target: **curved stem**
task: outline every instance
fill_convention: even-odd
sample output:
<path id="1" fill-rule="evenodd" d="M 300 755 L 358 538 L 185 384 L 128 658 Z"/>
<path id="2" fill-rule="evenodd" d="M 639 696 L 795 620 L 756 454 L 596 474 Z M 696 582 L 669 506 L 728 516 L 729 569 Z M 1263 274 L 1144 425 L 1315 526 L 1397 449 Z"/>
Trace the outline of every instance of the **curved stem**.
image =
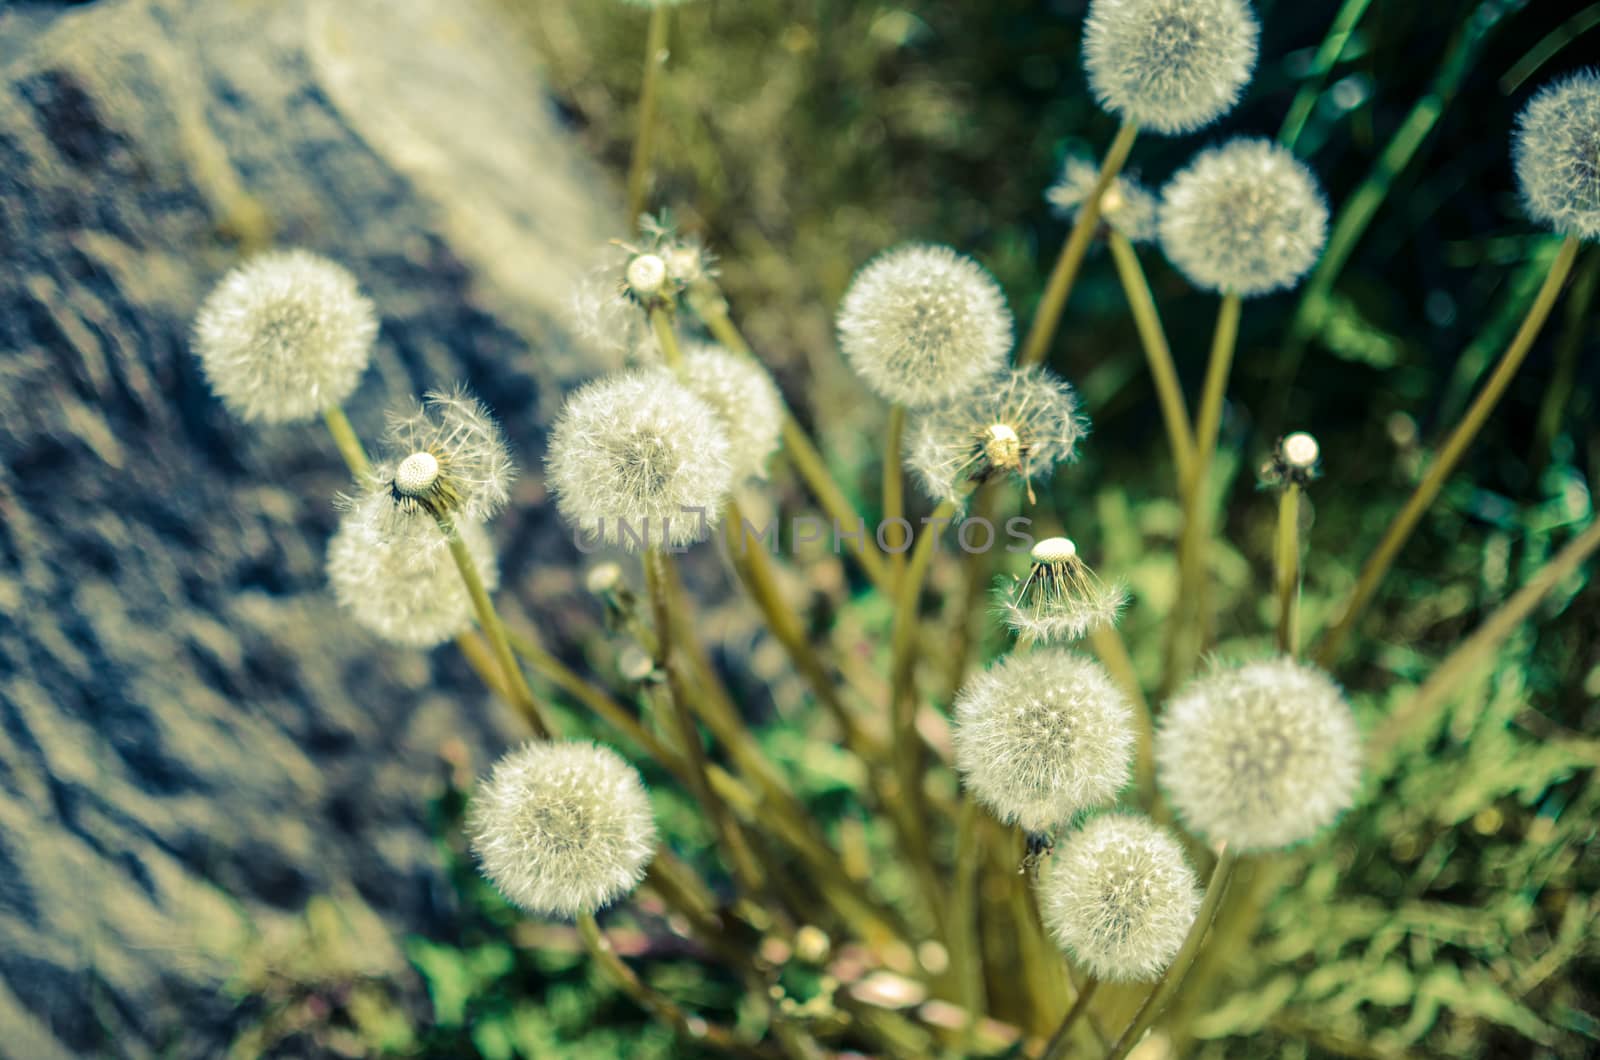
<path id="1" fill-rule="evenodd" d="M 1071 1008 L 1041 1054 L 1040 1060 L 1060 1060 L 1065 1057 L 1071 1031 L 1077 1020 L 1087 1012 L 1089 1004 L 1099 985 L 1099 980 L 1089 976 L 1083 983 Z"/>
<path id="2" fill-rule="evenodd" d="M 1488 418 L 1525 359 L 1557 299 L 1580 246 L 1576 237 L 1568 237 L 1563 243 L 1525 319 L 1477 397 L 1451 433 L 1400 512 L 1390 524 L 1375 551 L 1370 555 L 1337 621 L 1324 636 L 1316 654 L 1316 662 L 1326 669 L 1336 661 L 1342 646 L 1407 541 Z"/>
<path id="3" fill-rule="evenodd" d="M 1199 951 L 1224 896 L 1236 865 L 1237 857 L 1231 848 L 1225 847 L 1219 854 L 1194 923 L 1173 961 L 1142 1004 L 1130 1024 L 1107 1054 L 1106 1060 L 1123 1060 L 1155 1021 L 1182 985 Z"/>
<path id="4" fill-rule="evenodd" d="M 370 463 L 358 436 L 341 406 L 335 404 L 324 408 L 322 414 L 327 428 L 352 476 L 359 482 L 365 480 L 370 473 Z"/>
<path id="5" fill-rule="evenodd" d="M 1073 226 L 1051 273 L 1027 336 L 1019 352 L 1017 363 L 1022 367 L 1038 364 L 1044 360 L 1100 217 L 1101 201 L 1103 195 L 1125 163 L 1138 133 L 1138 125 L 1129 122 L 1122 125 L 1103 159 L 1096 181 L 1079 210 Z"/>
<path id="6" fill-rule="evenodd" d="M 648 24 L 642 85 L 638 104 L 636 138 L 630 162 L 627 189 L 627 224 L 631 231 L 643 211 L 655 140 L 655 120 L 662 69 L 665 65 L 669 4 L 653 4 Z"/>
<path id="7" fill-rule="evenodd" d="M 1194 463 L 1194 435 L 1167 339 L 1156 308 L 1152 294 L 1134 248 L 1125 236 L 1113 229 L 1108 234 L 1109 245 L 1145 354 L 1158 399 L 1178 475 L 1181 490 L 1187 489 Z"/>
<path id="8" fill-rule="evenodd" d="M 672 325 L 671 315 L 662 306 L 652 306 L 648 311 L 648 319 L 662 352 L 664 361 L 669 368 L 681 373 L 684 367 L 684 358 Z"/>
<path id="9" fill-rule="evenodd" d="M 1300 582 L 1300 551 L 1299 528 L 1301 487 L 1296 483 L 1291 482 L 1284 486 L 1280 494 L 1275 547 L 1275 598 L 1278 617 L 1276 638 L 1278 651 L 1292 656 L 1298 654 L 1298 602 Z"/>

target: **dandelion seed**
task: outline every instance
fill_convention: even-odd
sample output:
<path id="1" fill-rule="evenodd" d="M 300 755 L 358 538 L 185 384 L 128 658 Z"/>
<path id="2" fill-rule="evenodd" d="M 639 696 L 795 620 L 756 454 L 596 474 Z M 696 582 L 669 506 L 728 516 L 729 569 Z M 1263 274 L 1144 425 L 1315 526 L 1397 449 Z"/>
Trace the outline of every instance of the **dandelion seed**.
<path id="1" fill-rule="evenodd" d="M 1513 143 L 1514 166 L 1527 212 L 1535 219 L 1550 225 L 1556 232 L 1585 239 L 1600 238 L 1600 71 L 1589 69 L 1574 73 L 1543 88 L 1521 112 Z"/>
<path id="2" fill-rule="evenodd" d="M 656 832 L 649 798 L 638 772 L 611 749 L 586 742 L 533 742 L 505 755 L 473 793 L 466 828 L 483 873 L 508 900 L 535 915 L 569 918 L 592 913 L 633 890 L 641 880 L 655 849 Z"/>
<path id="3" fill-rule="evenodd" d="M 1121 586 L 1107 586 L 1088 567 L 1069 538 L 1057 537 L 1037 541 L 1031 552 L 1032 563 L 1026 577 L 1001 584 L 997 593 L 1000 615 L 1014 633 L 1046 644 L 1076 639 L 1097 628 L 1114 624 L 1128 596 Z"/>
<path id="4" fill-rule="evenodd" d="M 376 312 L 348 270 L 309 251 L 295 249 L 262 254 L 231 270 L 205 300 L 194 322 L 193 347 L 211 388 L 233 414 L 247 421 L 277 423 L 308 419 L 349 397 L 366 368 L 378 329 Z"/>
<path id="5" fill-rule="evenodd" d="M 962 500 L 973 485 L 1002 474 L 1012 474 L 1022 480 L 1033 500 L 1032 482 L 1047 479 L 1057 464 L 1074 459 L 1077 442 L 1087 430 L 1087 420 L 1079 415 L 1076 396 L 1071 386 L 1043 367 L 1004 371 L 978 385 L 971 393 L 915 418 L 906 443 L 906 460 L 929 496 L 936 500 Z"/>
<path id="6" fill-rule="evenodd" d="M 1023 655 L 1009 655 L 967 682 L 954 700 L 954 741 L 956 764 L 970 793 L 1007 823 L 1015 821 L 1029 832 L 1046 832 L 1081 810 L 1110 801 L 1127 782 L 1134 743 L 1132 712 L 1126 699 L 1099 664 L 1059 648 L 1041 648 Z"/>
<path id="7" fill-rule="evenodd" d="M 1163 192 L 1159 227 L 1161 244 L 1167 257 L 1194 285 L 1203 289 L 1252 297 L 1293 285 L 1315 264 L 1324 245 L 1328 213 L 1324 199 L 1311 172 L 1287 150 L 1267 140 L 1240 138 L 1199 153 L 1186 169 L 1174 176 Z"/>
<path id="8" fill-rule="evenodd" d="M 568 401 L 550 436 L 546 460 L 547 476 L 563 517 L 574 527 L 629 549 L 685 545 L 698 540 L 716 524 L 733 481 L 733 459 L 727 433 L 711 407 L 663 369 L 642 369 L 602 379 L 579 390 Z"/>
<path id="9" fill-rule="evenodd" d="M 1337 687 L 1324 673 L 1284 657 L 1219 671 L 1195 680 L 1168 704 L 1154 742 L 1159 780 L 1188 829 L 1211 840 L 1229 843 L 1241 851 L 1279 848 L 1308 839 L 1351 806 L 1360 779 L 1361 751 L 1355 719 Z"/>
<path id="10" fill-rule="evenodd" d="M 1132 243 L 1152 242 L 1157 236 L 1157 198 L 1131 176 L 1119 175 L 1101 196 L 1100 216 L 1106 223 Z M 1063 216 L 1074 218 L 1088 198 L 1098 178 L 1099 171 L 1096 164 L 1081 157 L 1070 156 L 1064 161 L 1060 177 L 1046 192 L 1046 200 Z"/>
<path id="11" fill-rule="evenodd" d="M 1110 812 L 1092 819 L 1060 844 L 1038 883 L 1038 898 L 1042 920 L 1056 942 L 1097 980 L 1112 982 L 1146 981 L 1159 977 L 1175 957 L 1192 926 L 1201 901 L 1197 878 L 1185 859 L 1181 844 L 1167 831 L 1143 817 Z"/>
<path id="12" fill-rule="evenodd" d="M 1170 135 L 1192 131 L 1217 119 L 1237 103 L 1256 63 L 1259 28 L 1248 4 L 1240 0 L 1092 0 L 1084 25 L 1084 63 L 1092 91 L 1104 109 L 1153 132 Z"/>
<path id="13" fill-rule="evenodd" d="M 354 511 L 346 514 L 328 547 L 326 571 L 336 599 L 362 627 L 390 641 L 414 647 L 432 647 L 471 629 L 475 615 L 473 605 L 450 554 L 434 546 L 442 538 L 435 528 L 427 538 L 386 536 L 378 531 L 373 521 Z M 476 523 L 461 523 L 456 528 L 490 593 L 498 586 L 498 565 L 486 531 Z"/>
<path id="14" fill-rule="evenodd" d="M 729 439 L 734 482 L 739 483 L 751 478 L 766 478 L 766 463 L 778 448 L 784 413 L 782 399 L 770 375 L 753 358 L 737 355 L 713 344 L 691 343 L 686 345 L 683 383 L 715 412 Z"/>
<path id="15" fill-rule="evenodd" d="M 851 367 L 871 389 L 886 400 L 917 409 L 957 397 L 1001 367 L 1012 343 L 1012 318 L 998 285 L 978 263 L 943 246 L 908 245 L 885 252 L 863 267 L 852 282 L 841 305 L 838 320 L 839 343 Z"/>

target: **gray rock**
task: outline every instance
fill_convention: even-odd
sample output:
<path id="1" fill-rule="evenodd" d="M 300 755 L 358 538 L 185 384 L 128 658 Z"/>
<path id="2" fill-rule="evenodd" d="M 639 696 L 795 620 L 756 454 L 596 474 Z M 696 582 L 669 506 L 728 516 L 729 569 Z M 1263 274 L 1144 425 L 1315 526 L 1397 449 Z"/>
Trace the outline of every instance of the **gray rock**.
<path id="1" fill-rule="evenodd" d="M 360 276 L 384 316 L 377 360 L 349 411 L 370 436 L 387 404 L 436 384 L 465 379 L 502 417 L 525 465 L 536 468 L 543 423 L 565 384 L 607 367 L 576 349 L 559 320 L 574 271 L 611 232 L 610 189 L 559 130 L 530 63 L 487 0 L 106 0 L 88 5 L 14 4 L 0 10 L 0 692 L 0 1055 L 34 1058 L 78 1054 L 216 1056 L 251 1017 L 228 984 L 296 930 L 313 895 L 331 895 L 363 925 L 355 972 L 384 975 L 404 966 L 390 936 L 446 930 L 452 911 L 423 815 L 448 774 L 439 749 L 455 741 L 476 765 L 519 733 L 514 719 L 483 695 L 448 647 L 430 656 L 385 648 L 341 619 L 324 587 L 321 557 L 345 474 L 320 425 L 258 429 L 232 422 L 209 394 L 186 344 L 190 319 L 209 286 L 248 250 L 272 243 L 305 245 L 342 261 Z M 510 514 L 496 526 L 508 586 L 571 554 L 531 472 Z"/>

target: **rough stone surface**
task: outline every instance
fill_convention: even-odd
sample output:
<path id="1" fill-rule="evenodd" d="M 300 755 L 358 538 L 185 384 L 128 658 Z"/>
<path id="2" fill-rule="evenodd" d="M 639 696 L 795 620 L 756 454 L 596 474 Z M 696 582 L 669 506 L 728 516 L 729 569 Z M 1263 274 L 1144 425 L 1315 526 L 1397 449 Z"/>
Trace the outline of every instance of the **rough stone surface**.
<path id="1" fill-rule="evenodd" d="M 451 903 L 423 817 L 444 779 L 440 748 L 456 740 L 477 765 L 517 733 L 514 721 L 480 693 L 449 647 L 428 656 L 382 647 L 341 620 L 323 583 L 322 550 L 335 522 L 330 497 L 346 480 L 320 424 L 255 430 L 231 421 L 208 393 L 186 344 L 190 317 L 209 286 L 250 247 L 303 244 L 348 264 L 384 314 L 377 361 L 350 407 L 358 429 L 376 431 L 384 404 L 442 382 L 467 380 L 503 418 L 525 467 L 537 468 L 544 423 L 565 383 L 605 366 L 577 358 L 560 322 L 568 272 L 610 233 L 609 187 L 563 137 L 531 67 L 486 0 L 107 0 L 79 5 L 28 3 L 0 6 L 0 965 L 0 1055 L 219 1055 L 250 1014 L 227 984 L 259 946 L 302 916 L 311 896 L 326 894 L 379 916 L 393 935 L 442 930 Z M 532 472 L 497 532 L 508 585 L 528 584 L 563 553 L 562 537 Z M 375 944 L 361 958 L 375 974 L 400 966 L 398 950 Z"/>

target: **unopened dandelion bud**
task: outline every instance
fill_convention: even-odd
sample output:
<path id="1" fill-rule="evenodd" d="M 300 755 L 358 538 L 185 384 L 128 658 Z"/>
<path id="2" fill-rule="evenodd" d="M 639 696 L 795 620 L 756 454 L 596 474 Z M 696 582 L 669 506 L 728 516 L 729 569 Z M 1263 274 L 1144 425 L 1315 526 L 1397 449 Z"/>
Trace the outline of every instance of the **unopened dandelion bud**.
<path id="1" fill-rule="evenodd" d="M 1320 458 L 1320 447 L 1315 438 L 1307 432 L 1294 432 L 1283 439 L 1281 449 L 1285 463 L 1294 468 L 1305 471 L 1316 466 Z"/>
<path id="2" fill-rule="evenodd" d="M 641 683 L 649 680 L 656 675 L 656 663 L 650 654 L 637 645 L 626 645 L 618 655 L 617 665 L 619 674 L 624 680 L 635 683 Z"/>
<path id="3" fill-rule="evenodd" d="M 754 358 L 734 354 L 719 346 L 701 343 L 687 344 L 682 383 L 713 409 L 729 440 L 734 483 L 753 478 L 766 478 L 766 463 L 778 448 L 784 414 L 782 399 L 770 375 Z"/>
<path id="4" fill-rule="evenodd" d="M 1148 981 L 1159 977 L 1175 957 L 1195 920 L 1201 899 L 1197 878 L 1185 859 L 1182 846 L 1172 834 L 1143 817 L 1121 813 L 1109 813 L 1094 818 L 1058 845 L 1038 884 L 1037 894 L 1042 920 L 1055 941 L 1096 980 L 1108 982 Z"/>
<path id="5" fill-rule="evenodd" d="M 1012 343 L 1012 318 L 1001 291 L 989 273 L 972 260 L 944 246 L 908 245 L 885 252 L 858 271 L 841 305 L 838 320 L 839 343 L 851 367 L 869 387 L 886 400 L 916 409 L 958 397 L 1001 367 Z"/>
<path id="6" fill-rule="evenodd" d="M 413 647 L 432 647 L 469 630 L 474 623 L 475 610 L 450 554 L 436 545 L 443 540 L 435 527 L 428 536 L 398 536 L 382 532 L 380 525 L 357 509 L 346 513 L 328 547 L 326 567 L 328 581 L 340 605 L 363 627 L 387 640 Z M 498 584 L 498 566 L 485 529 L 476 523 L 461 523 L 456 528 L 487 589 L 492 592 Z"/>
<path id="7" fill-rule="evenodd" d="M 1188 167 L 1176 174 L 1163 191 L 1159 226 L 1161 245 L 1166 256 L 1196 287 L 1250 298 L 1294 285 L 1317 261 L 1325 241 L 1328 213 L 1324 198 L 1311 172 L 1285 148 L 1263 139 L 1239 138 L 1199 153 Z"/>
<path id="8" fill-rule="evenodd" d="M 1041 540 L 1032 548 L 1030 572 L 1023 578 L 1003 582 L 997 594 L 1000 615 L 1014 633 L 1045 643 L 1074 640 L 1097 628 L 1114 624 L 1126 600 L 1126 592 L 1118 585 L 1109 586 L 1102 582 L 1081 558 L 1075 544 L 1069 538 L 1058 537 Z"/>
<path id="9" fill-rule="evenodd" d="M 655 850 L 656 832 L 649 798 L 638 772 L 610 748 L 580 741 L 530 743 L 505 755 L 475 791 L 468 810 L 467 832 L 483 873 L 510 902 L 535 915 L 570 918 L 593 913 L 633 890 L 641 880 Z"/>
<path id="10" fill-rule="evenodd" d="M 1127 700 L 1100 665 L 1063 649 L 1050 647 L 1004 658 L 965 684 L 955 699 L 953 736 L 956 764 L 970 793 L 1005 822 L 1015 822 L 1029 832 L 1045 833 L 1084 809 L 1110 801 L 1127 782 L 1134 743 L 1132 712 Z"/>
<path id="11" fill-rule="evenodd" d="M 1522 111 L 1512 145 L 1515 170 L 1527 213 L 1562 234 L 1590 240 L 1600 237 L 1600 71 L 1587 68 L 1544 87 Z"/>
<path id="12" fill-rule="evenodd" d="M 590 593 L 597 595 L 605 595 L 616 591 L 623 583 L 623 573 L 620 565 L 610 560 L 593 565 L 588 571 L 585 578 L 585 586 Z"/>
<path id="13" fill-rule="evenodd" d="M 1280 848 L 1308 839 L 1327 826 L 1352 804 L 1360 778 L 1361 748 L 1355 720 L 1338 687 L 1320 671 L 1285 657 L 1221 670 L 1195 680 L 1167 705 L 1155 741 L 1158 779 L 1188 829 L 1214 842 L 1225 842 L 1242 851 Z"/>
<path id="14" fill-rule="evenodd" d="M 1154 194 L 1130 176 L 1118 175 L 1103 194 L 1100 201 L 1100 216 L 1104 222 L 1131 242 L 1142 243 L 1153 241 L 1157 233 L 1157 200 Z M 1057 212 L 1074 219 L 1088 198 L 1098 178 L 1099 170 L 1096 164 L 1082 157 L 1070 156 L 1064 161 L 1060 177 L 1046 192 L 1046 199 Z"/>
<path id="15" fill-rule="evenodd" d="M 1256 64 L 1259 28 L 1248 4 L 1241 0 L 1092 0 L 1084 25 L 1084 62 L 1091 89 L 1104 109 L 1141 128 L 1168 135 L 1190 132 L 1217 119 L 1235 105 Z"/>
<path id="16" fill-rule="evenodd" d="M 355 279 L 345 268 L 306 250 L 261 253 L 228 273 L 206 299 L 194 322 L 193 347 L 210 387 L 233 414 L 247 421 L 278 423 L 307 419 L 346 400 L 367 367 L 379 325 L 372 303 L 362 295 Z"/>
<path id="17" fill-rule="evenodd" d="M 1074 459 L 1077 442 L 1087 430 L 1087 420 L 1079 415 L 1076 395 L 1070 386 L 1043 367 L 1004 371 L 982 382 L 969 393 L 915 419 L 907 436 L 905 458 L 925 491 L 935 500 L 962 500 L 975 485 L 1004 474 L 1016 475 L 1032 492 L 1032 482 L 1048 478 L 1056 464 Z"/>
<path id="18" fill-rule="evenodd" d="M 562 516 L 578 530 L 629 549 L 686 545 L 700 539 L 716 524 L 732 485 L 734 464 L 727 433 L 711 407 L 664 369 L 644 369 L 612 376 L 587 385 L 570 397 L 550 436 L 546 459 L 546 473 Z"/>

